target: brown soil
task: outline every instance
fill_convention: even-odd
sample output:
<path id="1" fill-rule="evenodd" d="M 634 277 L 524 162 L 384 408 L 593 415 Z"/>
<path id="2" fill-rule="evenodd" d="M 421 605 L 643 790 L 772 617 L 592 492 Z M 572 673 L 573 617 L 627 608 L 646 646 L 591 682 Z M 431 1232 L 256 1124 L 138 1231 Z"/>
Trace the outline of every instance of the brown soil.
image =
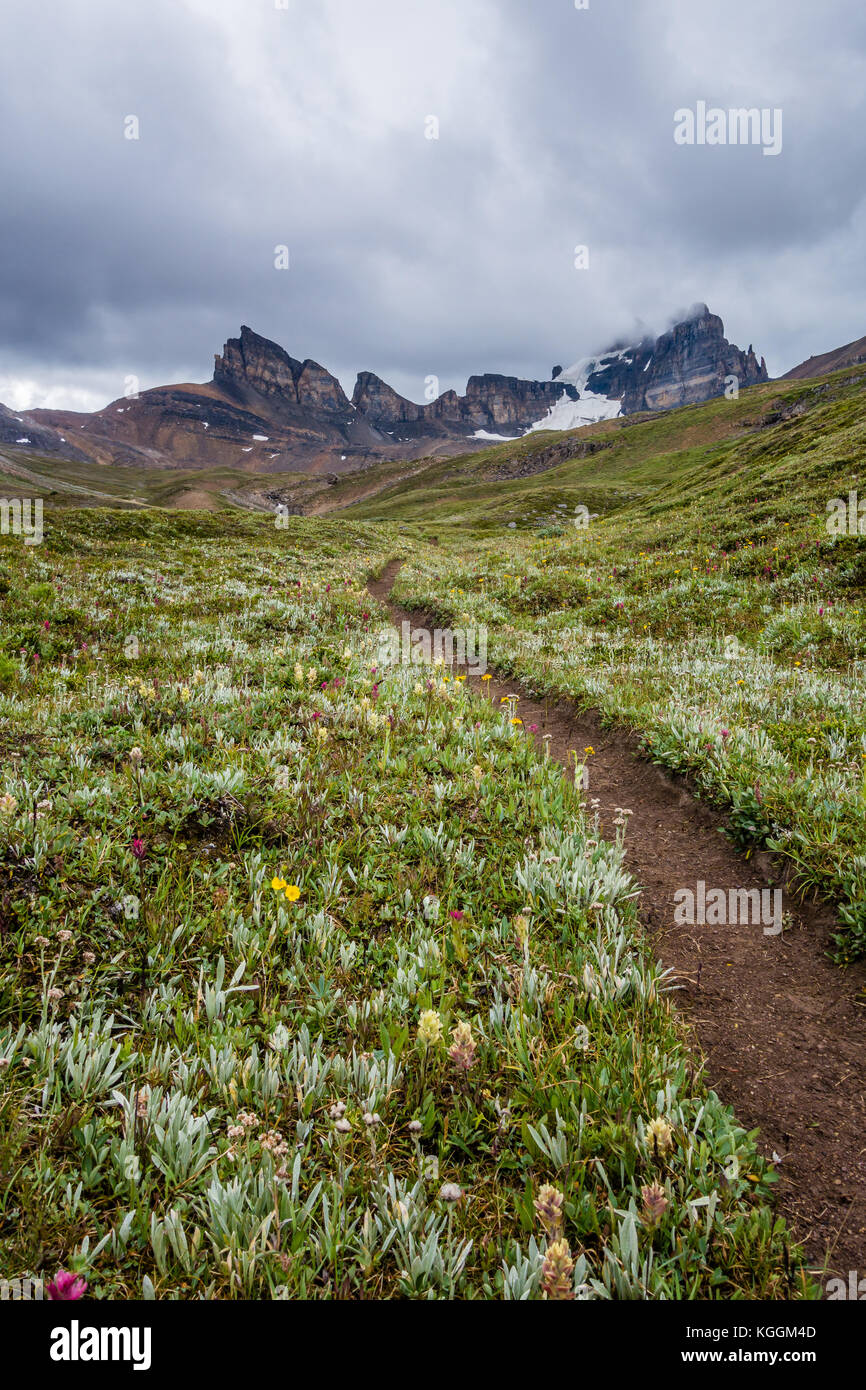
<path id="1" fill-rule="evenodd" d="M 634 735 L 621 728 L 605 729 L 596 713 L 579 711 L 573 703 L 540 703 L 513 681 L 504 684 L 495 676 L 487 683 L 470 677 L 469 684 L 495 703 L 507 692 L 520 696 L 518 713 L 525 725 L 538 724 L 537 741 L 550 734 L 550 755 L 568 766 L 568 751 L 590 749 L 588 798 L 597 799 L 602 831 L 613 840 L 617 808 L 631 809 L 625 846 L 628 866 L 642 886 L 640 916 L 663 965 L 675 971 L 676 1003 L 688 1022 L 696 1050 L 704 1057 L 708 1082 L 747 1129 L 759 1128 L 761 1149 L 778 1164 L 777 1202 L 814 1269 L 846 1277 L 851 1270 L 866 1272 L 866 970 L 859 966 L 844 972 L 827 959 L 828 930 L 834 922 L 832 910 L 785 897 L 784 908 L 792 916 L 782 936 L 766 937 L 760 926 L 676 925 L 674 892 L 702 880 L 710 888 L 765 888 L 782 880 L 768 856 L 741 857 L 720 832 L 725 817 L 695 797 L 684 781 L 668 775 L 639 755 Z M 373 596 L 387 603 L 399 561 L 367 586 Z M 430 626 L 430 620 L 389 605 L 394 621 Z"/>

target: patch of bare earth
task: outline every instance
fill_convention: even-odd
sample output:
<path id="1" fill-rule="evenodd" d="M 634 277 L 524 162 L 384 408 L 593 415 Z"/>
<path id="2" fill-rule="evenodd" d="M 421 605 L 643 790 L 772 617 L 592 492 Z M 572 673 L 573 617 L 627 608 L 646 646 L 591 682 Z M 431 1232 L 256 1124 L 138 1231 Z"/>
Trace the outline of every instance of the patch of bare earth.
<path id="1" fill-rule="evenodd" d="M 748 1129 L 759 1128 L 762 1151 L 777 1162 L 776 1200 L 815 1270 L 846 1277 L 852 1269 L 866 1274 L 866 973 L 862 965 L 843 972 L 825 956 L 834 913 L 826 906 L 800 902 L 785 895 L 784 909 L 793 922 L 781 936 L 765 936 L 760 925 L 684 925 L 675 923 L 675 891 L 704 881 L 709 891 L 779 886 L 768 855 L 744 859 L 721 833 L 725 817 L 696 798 L 686 785 L 640 756 L 634 735 L 620 728 L 605 729 L 596 713 L 579 711 L 571 702 L 550 703 L 534 699 L 518 684 L 494 677 L 488 683 L 470 677 L 468 683 L 497 705 L 505 693 L 520 696 L 518 713 L 526 725 L 537 724 L 536 742 L 549 735 L 549 754 L 568 767 L 589 748 L 589 789 L 607 839 L 615 839 L 618 809 L 630 809 L 625 849 L 628 867 L 642 886 L 640 917 L 662 963 L 674 971 L 677 1006 L 687 1020 L 695 1048 L 704 1058 L 708 1082 Z M 368 588 L 373 596 L 387 602 L 399 564 L 395 561 Z M 433 627 L 428 617 L 389 605 L 394 622 Z"/>

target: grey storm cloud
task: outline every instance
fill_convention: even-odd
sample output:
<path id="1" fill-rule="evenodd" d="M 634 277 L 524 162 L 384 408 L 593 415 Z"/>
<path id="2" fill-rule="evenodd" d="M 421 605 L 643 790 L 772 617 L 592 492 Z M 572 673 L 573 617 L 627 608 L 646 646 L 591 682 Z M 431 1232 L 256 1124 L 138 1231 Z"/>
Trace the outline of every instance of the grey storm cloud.
<path id="1" fill-rule="evenodd" d="M 144 385 L 209 377 L 213 353 L 245 322 L 299 356 L 321 360 L 351 388 L 356 370 L 371 369 L 417 400 L 430 374 L 459 390 L 476 370 L 540 376 L 645 325 L 660 332 L 676 307 L 703 300 L 724 317 L 729 336 L 766 354 L 771 373 L 863 334 L 866 17 L 858 0 L 591 0 L 585 10 L 568 0 L 206 0 L 76 0 L 49 6 L 6 0 L 0 17 L 3 208 L 0 214 L 0 401 L 17 388 L 17 404 L 105 402 L 135 373 Z M 677 146 L 673 112 L 699 103 L 782 109 L 784 146 L 776 159 L 753 147 Z M 574 269 L 575 246 L 589 247 L 589 270 Z M 278 245 L 289 247 L 289 270 L 273 266 Z M 137 119 L 139 139 L 124 138 L 129 116 Z"/>

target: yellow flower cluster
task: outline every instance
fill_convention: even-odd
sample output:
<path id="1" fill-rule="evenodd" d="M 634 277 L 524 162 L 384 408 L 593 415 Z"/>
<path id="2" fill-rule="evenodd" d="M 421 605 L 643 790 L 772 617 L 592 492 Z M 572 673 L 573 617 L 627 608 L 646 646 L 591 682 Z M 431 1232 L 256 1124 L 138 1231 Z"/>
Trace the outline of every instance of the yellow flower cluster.
<path id="1" fill-rule="evenodd" d="M 283 894 L 288 901 L 293 903 L 298 901 L 301 895 L 301 891 L 299 886 L 295 884 L 290 884 L 280 877 L 276 876 L 271 881 L 271 887 L 274 892 Z"/>
<path id="2" fill-rule="evenodd" d="M 137 676 L 131 676 L 127 678 L 127 685 L 132 689 L 136 690 L 142 698 L 151 701 L 157 698 L 155 688 Z"/>

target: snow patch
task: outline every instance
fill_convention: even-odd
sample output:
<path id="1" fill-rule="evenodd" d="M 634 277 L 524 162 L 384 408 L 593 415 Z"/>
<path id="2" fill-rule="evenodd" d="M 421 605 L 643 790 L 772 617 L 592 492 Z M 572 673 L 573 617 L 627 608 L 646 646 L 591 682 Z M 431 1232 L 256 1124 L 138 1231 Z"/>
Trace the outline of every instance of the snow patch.
<path id="1" fill-rule="evenodd" d="M 270 437 L 258 434 L 254 434 L 252 437 L 254 441 L 263 442 L 268 442 Z"/>
<path id="2" fill-rule="evenodd" d="M 546 417 L 532 425 L 528 433 L 546 430 L 566 431 L 588 426 L 603 420 L 616 418 L 621 415 L 622 403 L 620 399 L 613 399 L 587 391 L 585 387 L 577 401 L 571 400 L 565 392 L 560 399 L 549 411 Z"/>
<path id="3" fill-rule="evenodd" d="M 545 418 L 535 423 L 527 433 L 543 430 L 569 430 L 588 426 L 603 420 L 617 418 L 622 414 L 622 399 L 608 397 L 587 390 L 587 382 L 592 375 L 619 361 L 631 362 L 634 358 L 634 348 L 627 347 L 622 349 L 614 349 L 599 355 L 581 359 L 563 372 L 557 380 L 568 383 L 576 387 L 580 397 L 578 401 L 571 400 L 565 392 L 550 410 Z"/>
<path id="4" fill-rule="evenodd" d="M 470 437 L 476 439 L 497 442 L 513 442 L 522 436 L 507 436 L 490 432 L 483 430 L 478 430 Z"/>
<path id="5" fill-rule="evenodd" d="M 27 437 L 21 437 L 16 440 L 16 444 L 31 444 L 31 439 Z"/>

